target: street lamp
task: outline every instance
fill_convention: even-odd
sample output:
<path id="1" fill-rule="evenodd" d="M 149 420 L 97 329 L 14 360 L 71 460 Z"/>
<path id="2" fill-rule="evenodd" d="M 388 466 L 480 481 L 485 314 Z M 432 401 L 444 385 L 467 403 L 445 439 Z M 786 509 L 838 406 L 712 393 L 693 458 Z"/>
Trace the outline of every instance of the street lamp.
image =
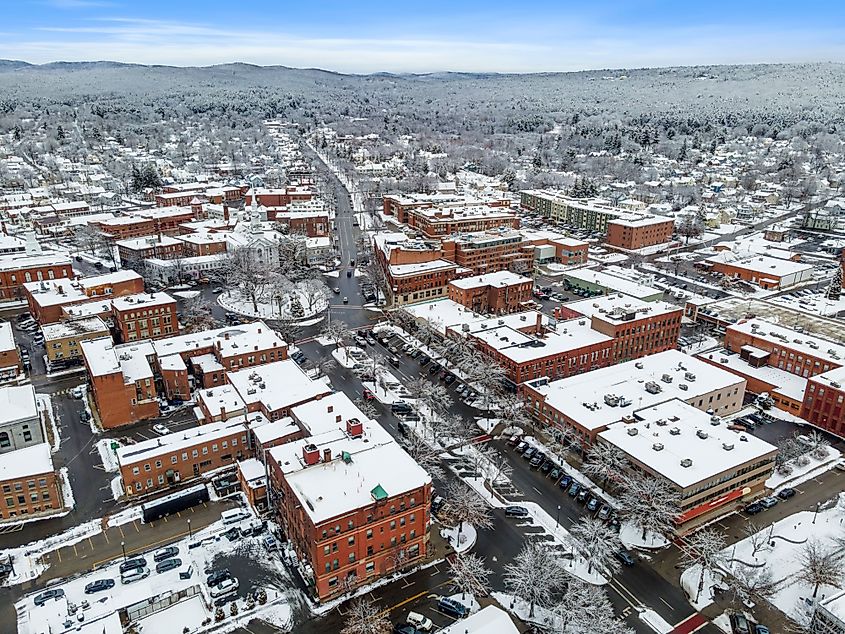
<path id="1" fill-rule="evenodd" d="M 125 542 L 123 541 L 121 541 L 121 547 L 124 561 L 126 561 L 127 558 L 125 548 Z"/>
<path id="2" fill-rule="evenodd" d="M 821 503 L 822 502 L 817 502 L 816 505 L 812 522 L 812 524 L 816 524 L 816 519 Z"/>
<path id="3" fill-rule="evenodd" d="M 556 532 L 559 528 L 559 516 L 561 508 L 561 505 L 557 505 L 556 523 L 557 525 Z"/>
<path id="4" fill-rule="evenodd" d="M 191 520 L 190 518 L 187 519 L 187 523 L 189 534 L 189 539 L 192 539 Z"/>

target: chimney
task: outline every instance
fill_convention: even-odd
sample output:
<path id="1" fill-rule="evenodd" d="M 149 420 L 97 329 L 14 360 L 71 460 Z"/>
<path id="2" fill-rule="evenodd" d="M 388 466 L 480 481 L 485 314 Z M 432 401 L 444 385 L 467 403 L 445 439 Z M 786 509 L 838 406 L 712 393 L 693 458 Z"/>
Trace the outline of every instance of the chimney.
<path id="1" fill-rule="evenodd" d="M 329 413 L 333 412 L 333 405 L 328 405 L 327 408 L 327 412 Z"/>
<path id="2" fill-rule="evenodd" d="M 226 410 L 225 406 L 221 406 L 220 411 L 220 416 L 223 421 L 227 420 L 226 417 Z"/>
<path id="3" fill-rule="evenodd" d="M 224 220 L 228 222 L 229 218 L 229 209 L 228 204 L 224 202 L 223 205 L 223 216 Z"/>
<path id="4" fill-rule="evenodd" d="M 225 332 L 224 334 L 224 338 L 225 340 L 229 340 L 230 337 L 229 332 Z"/>
<path id="5" fill-rule="evenodd" d="M 327 463 L 331 462 L 332 456 L 331 449 L 329 448 L 324 448 L 323 453 L 323 463 Z"/>
<path id="6" fill-rule="evenodd" d="M 346 424 L 347 432 L 350 436 L 354 438 L 361 437 L 363 434 L 363 424 L 356 418 L 347 420 Z"/>
<path id="7" fill-rule="evenodd" d="M 219 351 L 221 348 L 221 344 L 219 340 L 216 343 L 216 347 Z"/>
<path id="8" fill-rule="evenodd" d="M 311 466 L 319 462 L 319 449 L 313 444 L 308 444 L 303 447 L 303 460 L 307 466 Z"/>
<path id="9" fill-rule="evenodd" d="M 342 418 L 343 417 L 339 414 L 337 414 L 335 418 L 335 422 L 337 423 L 341 422 Z"/>
<path id="10" fill-rule="evenodd" d="M 538 312 L 536 316 L 536 334 L 538 334 L 541 332 L 542 324 L 542 314 Z"/>

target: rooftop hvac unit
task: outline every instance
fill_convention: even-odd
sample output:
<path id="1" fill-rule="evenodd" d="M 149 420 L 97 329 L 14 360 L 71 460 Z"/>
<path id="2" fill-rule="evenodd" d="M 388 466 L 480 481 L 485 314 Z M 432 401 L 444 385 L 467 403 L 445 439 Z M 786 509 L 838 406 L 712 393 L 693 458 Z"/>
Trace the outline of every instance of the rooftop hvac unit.
<path id="1" fill-rule="evenodd" d="M 724 450 L 729 451 L 733 450 L 734 448 L 734 444 L 730 443 L 723 443 L 722 446 Z"/>
<path id="2" fill-rule="evenodd" d="M 520 321 L 527 321 L 527 316 L 523 314 L 524 315 L 520 315 Z"/>
<path id="3" fill-rule="evenodd" d="M 676 435 L 674 436 L 680 435 L 681 431 L 678 427 L 674 427 L 669 430 L 670 435 Z"/>
<path id="4" fill-rule="evenodd" d="M 654 423 L 658 426 L 665 426 L 668 424 L 666 420 L 664 419 L 657 419 Z"/>
<path id="5" fill-rule="evenodd" d="M 688 468 L 692 466 L 693 462 L 690 458 L 686 458 L 682 460 L 681 459 L 680 465 L 683 467 Z"/>
<path id="6" fill-rule="evenodd" d="M 688 385 L 684 383 L 680 383 L 678 386 L 679 389 L 683 391 L 687 391 L 688 389 Z"/>
<path id="7" fill-rule="evenodd" d="M 627 432 L 629 436 L 636 436 L 638 433 L 638 429 L 634 427 L 632 427 L 627 429 Z"/>
<path id="8" fill-rule="evenodd" d="M 830 383 L 831 387 L 836 388 L 841 388 L 841 384 L 840 383 L 835 381 L 831 381 Z"/>
<path id="9" fill-rule="evenodd" d="M 656 394 L 661 393 L 662 389 L 660 385 L 653 381 L 650 381 L 645 384 L 645 390 L 652 394 Z"/>
<path id="10" fill-rule="evenodd" d="M 686 372 L 685 375 L 685 379 L 688 381 L 693 382 L 696 380 L 696 376 L 694 373 L 690 372 Z"/>
<path id="11" fill-rule="evenodd" d="M 701 439 L 707 439 L 708 437 L 708 433 L 703 430 L 697 430 L 696 435 Z"/>
<path id="12" fill-rule="evenodd" d="M 466 324 L 466 323 L 461 326 L 463 332 L 467 332 L 471 329 L 470 328 L 469 324 Z"/>
<path id="13" fill-rule="evenodd" d="M 668 384 L 672 383 L 673 379 L 674 378 L 670 375 L 664 373 L 661 378 L 663 382 Z"/>
<path id="14" fill-rule="evenodd" d="M 503 319 L 498 319 L 498 325 L 504 325 L 504 323 L 505 323 Z"/>
<path id="15" fill-rule="evenodd" d="M 579 320 L 579 325 L 583 326 L 587 323 L 586 322 L 585 320 Z"/>
<path id="16" fill-rule="evenodd" d="M 631 405 L 632 401 L 626 398 L 622 397 L 619 401 L 619 407 L 627 407 Z"/>
<path id="17" fill-rule="evenodd" d="M 662 443 L 654 443 L 652 447 L 654 451 L 659 451 L 663 450 L 664 446 Z"/>
<path id="18" fill-rule="evenodd" d="M 616 407 L 619 403 L 620 399 L 619 397 L 613 394 L 604 394 L 604 402 L 608 405 L 612 407 Z"/>
<path id="19" fill-rule="evenodd" d="M 643 369 L 644 368 L 644 364 L 641 362 L 636 362 L 635 364 L 635 368 L 639 369 Z"/>

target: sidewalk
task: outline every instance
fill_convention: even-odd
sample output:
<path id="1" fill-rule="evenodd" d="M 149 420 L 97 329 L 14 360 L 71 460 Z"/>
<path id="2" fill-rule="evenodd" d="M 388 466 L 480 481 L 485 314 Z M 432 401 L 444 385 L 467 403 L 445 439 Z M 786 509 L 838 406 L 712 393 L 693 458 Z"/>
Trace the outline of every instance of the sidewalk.
<path id="1" fill-rule="evenodd" d="M 123 547 L 127 556 L 161 547 L 189 534 L 187 519 L 191 520 L 191 532 L 197 531 L 218 520 L 222 511 L 232 508 L 235 504 L 224 502 L 211 502 L 196 506 L 149 524 L 145 524 L 138 520 L 116 527 L 108 527 L 102 532 L 87 538 L 78 543 L 49 552 L 41 560 L 49 566 L 45 572 L 37 578 L 21 585 L 21 589 L 25 593 L 54 579 L 69 577 L 93 571 L 100 566 L 123 556 Z"/>

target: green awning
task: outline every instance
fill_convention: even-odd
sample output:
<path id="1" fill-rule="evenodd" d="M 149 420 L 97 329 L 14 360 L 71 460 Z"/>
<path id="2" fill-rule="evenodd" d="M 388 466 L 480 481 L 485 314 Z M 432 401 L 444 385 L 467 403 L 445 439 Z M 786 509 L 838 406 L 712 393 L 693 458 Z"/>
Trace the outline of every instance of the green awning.
<path id="1" fill-rule="evenodd" d="M 371 494 L 374 500 L 379 501 L 386 499 L 388 496 L 387 492 L 384 489 L 379 483 L 375 488 L 371 490 Z"/>

